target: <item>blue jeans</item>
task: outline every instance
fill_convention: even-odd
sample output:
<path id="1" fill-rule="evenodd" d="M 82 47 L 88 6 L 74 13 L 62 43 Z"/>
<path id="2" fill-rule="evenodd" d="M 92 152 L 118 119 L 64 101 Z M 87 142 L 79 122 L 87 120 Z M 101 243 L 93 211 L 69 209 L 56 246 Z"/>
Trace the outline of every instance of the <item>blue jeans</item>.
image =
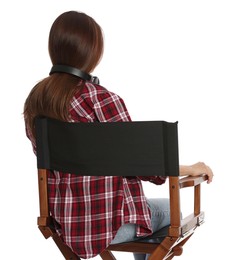
<path id="1" fill-rule="evenodd" d="M 153 232 L 155 232 L 166 226 L 170 224 L 170 210 L 169 199 L 165 198 L 154 198 L 150 199 L 147 199 L 147 203 L 151 213 L 151 223 Z M 111 244 L 124 243 L 122 242 L 134 241 L 141 238 L 136 236 L 136 225 L 134 224 L 126 224 L 122 226 L 121 226 L 118 231 L 115 237 L 111 243 Z M 144 254 L 134 254 L 134 259 L 137 260 L 144 260 L 148 259 L 148 255 Z"/>

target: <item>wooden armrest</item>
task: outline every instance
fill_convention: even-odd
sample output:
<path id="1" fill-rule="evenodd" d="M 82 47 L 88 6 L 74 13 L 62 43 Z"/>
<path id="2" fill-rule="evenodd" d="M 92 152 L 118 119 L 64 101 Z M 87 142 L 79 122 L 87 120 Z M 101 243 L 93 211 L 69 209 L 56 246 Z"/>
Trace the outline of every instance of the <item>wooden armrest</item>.
<path id="1" fill-rule="evenodd" d="M 208 179 L 208 176 L 206 175 L 203 175 L 199 176 L 195 176 L 197 177 L 189 176 L 185 177 L 179 180 L 179 184 L 180 188 L 192 187 L 196 186 L 200 184 Z"/>

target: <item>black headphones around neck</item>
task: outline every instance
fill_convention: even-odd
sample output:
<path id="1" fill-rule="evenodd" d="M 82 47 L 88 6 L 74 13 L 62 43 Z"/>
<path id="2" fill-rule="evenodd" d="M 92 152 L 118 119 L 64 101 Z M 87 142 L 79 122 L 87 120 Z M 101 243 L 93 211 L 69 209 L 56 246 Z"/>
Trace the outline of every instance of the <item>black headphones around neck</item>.
<path id="1" fill-rule="evenodd" d="M 64 65 L 53 65 L 49 74 L 50 75 L 54 73 L 59 73 L 59 72 L 63 73 L 67 73 L 78 77 L 85 80 L 90 81 L 96 84 L 99 84 L 99 80 L 98 77 L 93 76 L 78 69 L 70 66 Z"/>

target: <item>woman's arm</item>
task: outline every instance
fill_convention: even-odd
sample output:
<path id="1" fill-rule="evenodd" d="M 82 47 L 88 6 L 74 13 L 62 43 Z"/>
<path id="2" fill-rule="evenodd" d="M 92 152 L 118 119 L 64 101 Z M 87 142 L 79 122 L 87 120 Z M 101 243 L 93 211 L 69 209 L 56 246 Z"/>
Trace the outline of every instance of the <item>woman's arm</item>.
<path id="1" fill-rule="evenodd" d="M 199 162 L 192 165 L 187 166 L 183 165 L 180 165 L 180 169 L 179 167 L 180 172 L 180 176 L 187 176 L 185 175 L 194 176 L 198 176 L 204 174 L 206 174 L 208 176 L 208 180 L 207 182 L 208 184 L 212 182 L 213 177 L 213 173 L 210 167 L 206 165 L 206 164 L 202 162 Z"/>

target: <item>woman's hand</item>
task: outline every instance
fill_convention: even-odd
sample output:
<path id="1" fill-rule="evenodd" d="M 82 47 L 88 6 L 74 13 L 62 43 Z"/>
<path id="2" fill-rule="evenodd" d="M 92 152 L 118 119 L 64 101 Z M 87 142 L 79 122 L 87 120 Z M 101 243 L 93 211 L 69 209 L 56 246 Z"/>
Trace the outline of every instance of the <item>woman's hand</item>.
<path id="1" fill-rule="evenodd" d="M 187 176 L 185 175 L 194 176 L 198 176 L 204 174 L 206 174 L 208 176 L 208 180 L 207 182 L 208 184 L 212 182 L 213 178 L 213 173 L 210 167 L 206 165 L 206 164 L 202 162 L 199 162 L 189 166 L 180 166 L 180 176 Z"/>

